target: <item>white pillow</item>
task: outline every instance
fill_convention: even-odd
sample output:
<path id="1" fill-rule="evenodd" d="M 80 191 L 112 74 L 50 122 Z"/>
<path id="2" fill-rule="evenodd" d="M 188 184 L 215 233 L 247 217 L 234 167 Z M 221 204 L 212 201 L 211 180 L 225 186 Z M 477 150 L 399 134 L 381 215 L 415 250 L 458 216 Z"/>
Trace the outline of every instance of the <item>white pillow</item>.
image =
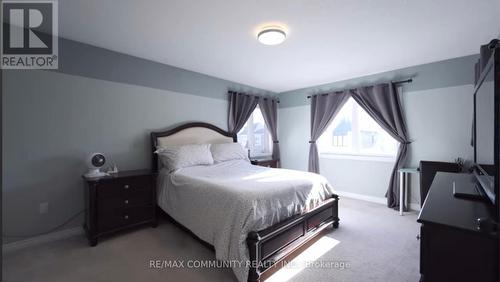
<path id="1" fill-rule="evenodd" d="M 166 168 L 170 171 L 186 167 L 200 165 L 210 165 L 214 163 L 210 149 L 211 144 L 191 144 L 187 145 L 181 145 L 161 147 L 154 153 L 157 153 L 161 162 L 162 166 Z"/>
<path id="2" fill-rule="evenodd" d="M 240 143 L 224 143 L 220 144 L 212 144 L 210 148 L 215 163 L 231 160 L 243 159 L 248 161 L 248 154 L 246 150 L 242 146 Z"/>

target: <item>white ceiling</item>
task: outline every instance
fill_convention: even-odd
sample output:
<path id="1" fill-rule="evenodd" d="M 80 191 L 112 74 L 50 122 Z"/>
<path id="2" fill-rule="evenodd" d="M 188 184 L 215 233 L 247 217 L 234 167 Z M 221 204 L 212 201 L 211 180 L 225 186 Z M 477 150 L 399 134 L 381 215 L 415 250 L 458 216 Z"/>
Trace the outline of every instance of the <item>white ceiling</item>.
<path id="1" fill-rule="evenodd" d="M 500 0 L 198 0 L 59 0 L 59 32 L 63 37 L 186 69 L 276 92 L 291 90 L 446 59 L 478 53 L 479 46 L 500 34 Z M 283 44 L 276 46 L 264 46 L 255 39 L 259 27 L 271 23 L 282 23 L 288 31 L 288 38 Z"/>

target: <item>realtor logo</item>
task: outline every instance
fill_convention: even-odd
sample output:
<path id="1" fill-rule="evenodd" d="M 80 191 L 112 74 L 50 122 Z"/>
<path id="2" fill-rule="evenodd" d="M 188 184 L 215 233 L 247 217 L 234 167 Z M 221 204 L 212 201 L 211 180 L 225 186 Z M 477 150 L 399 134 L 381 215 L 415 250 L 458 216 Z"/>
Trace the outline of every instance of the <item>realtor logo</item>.
<path id="1" fill-rule="evenodd" d="M 1 68 L 6 69 L 58 69 L 58 26 L 57 1 L 21 1 L 2 1 L 2 23 Z"/>

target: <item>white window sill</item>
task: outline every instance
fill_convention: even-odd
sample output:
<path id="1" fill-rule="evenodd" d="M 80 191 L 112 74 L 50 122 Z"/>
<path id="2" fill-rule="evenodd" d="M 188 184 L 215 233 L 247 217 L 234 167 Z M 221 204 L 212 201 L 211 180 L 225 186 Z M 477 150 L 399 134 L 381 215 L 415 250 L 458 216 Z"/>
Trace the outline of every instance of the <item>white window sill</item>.
<path id="1" fill-rule="evenodd" d="M 320 153 L 320 159 L 339 159 L 350 160 L 367 161 L 386 162 L 390 162 L 394 163 L 396 161 L 396 157 L 392 156 L 369 155 L 356 155 L 348 154 L 328 153 Z"/>

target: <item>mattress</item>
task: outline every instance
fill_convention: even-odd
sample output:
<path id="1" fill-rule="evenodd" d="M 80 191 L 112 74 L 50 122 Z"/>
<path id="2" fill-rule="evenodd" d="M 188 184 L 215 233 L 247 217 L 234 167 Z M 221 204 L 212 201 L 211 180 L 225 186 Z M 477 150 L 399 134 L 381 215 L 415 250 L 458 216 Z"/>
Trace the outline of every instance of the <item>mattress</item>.
<path id="1" fill-rule="evenodd" d="M 325 178 L 317 174 L 293 170 L 269 168 L 252 165 L 246 160 L 232 160 L 208 166 L 196 166 L 180 169 L 170 173 L 166 171 L 160 171 L 158 185 L 158 205 L 173 218 L 191 231 L 201 239 L 214 246 L 217 260 L 230 261 L 234 272 L 239 281 L 247 281 L 249 256 L 246 244 L 246 237 L 249 232 L 261 230 L 315 207 L 334 194 L 332 187 Z"/>

